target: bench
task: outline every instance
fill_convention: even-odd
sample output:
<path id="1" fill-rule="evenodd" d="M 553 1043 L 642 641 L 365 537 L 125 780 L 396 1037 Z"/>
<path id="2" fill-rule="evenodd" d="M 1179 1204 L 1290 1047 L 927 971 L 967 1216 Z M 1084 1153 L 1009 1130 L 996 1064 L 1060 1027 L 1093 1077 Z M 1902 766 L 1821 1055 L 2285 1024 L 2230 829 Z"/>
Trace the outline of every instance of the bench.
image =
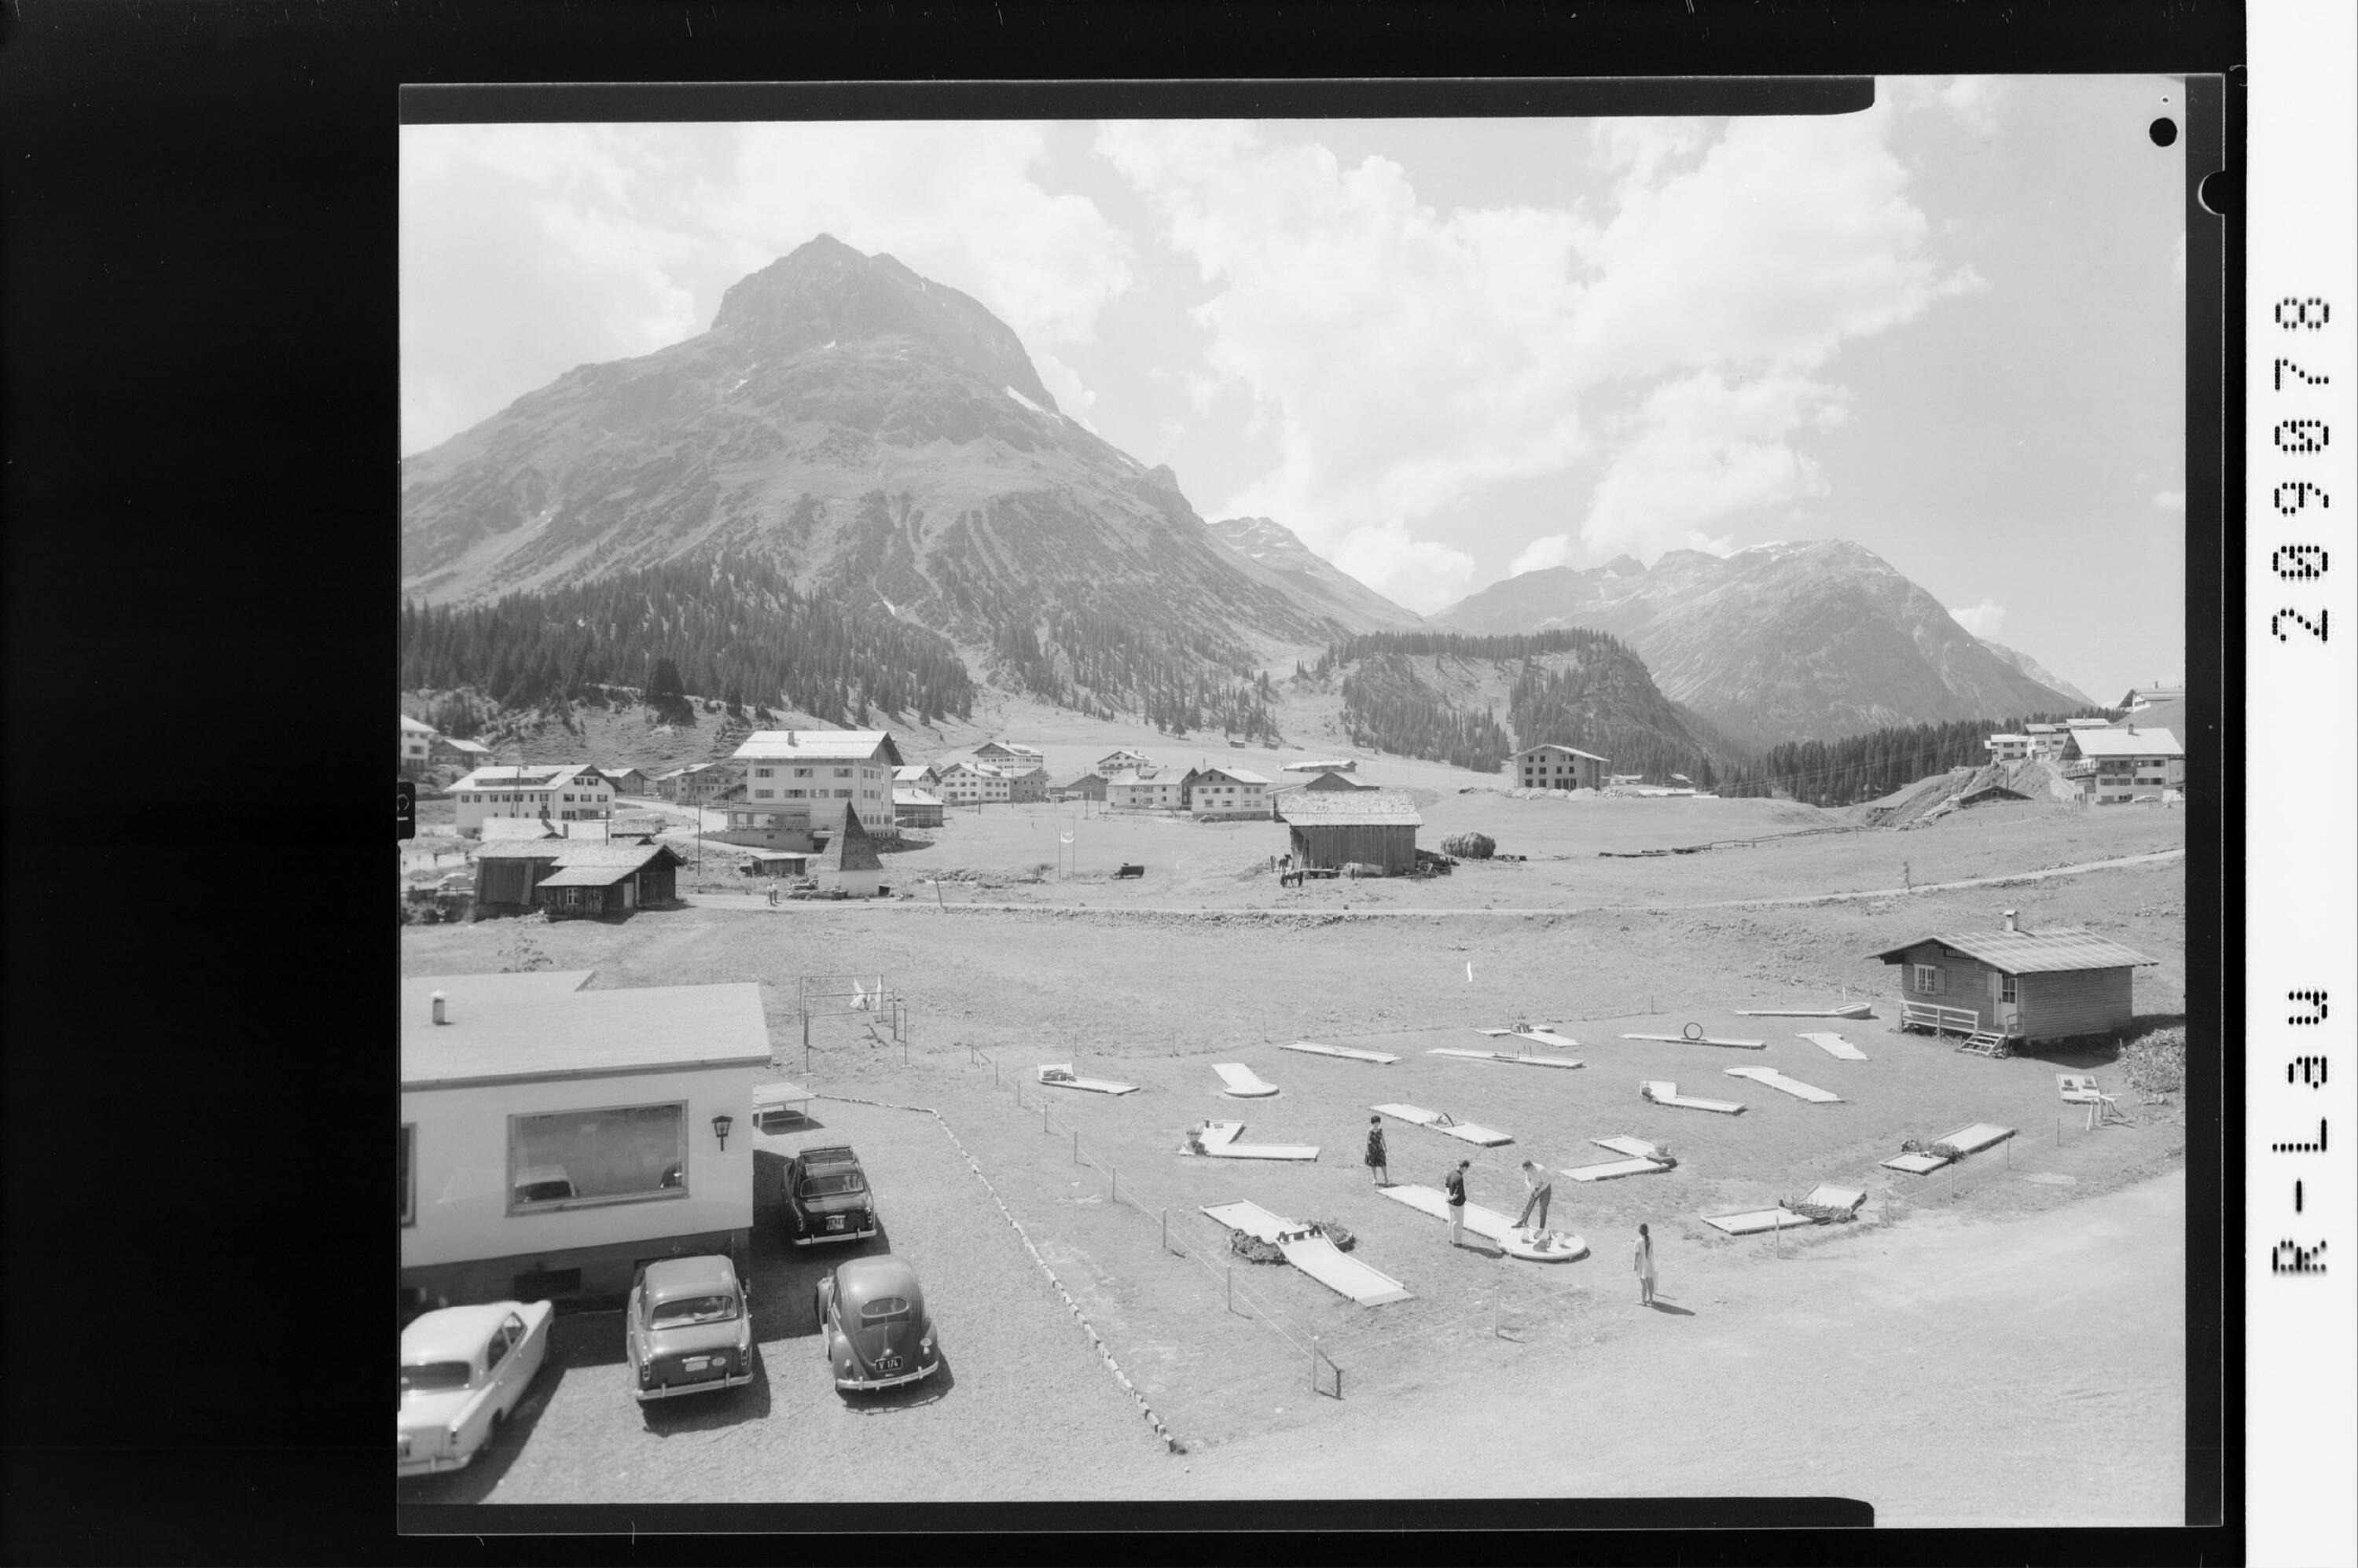
<path id="1" fill-rule="evenodd" d="M 1116 878 L 1129 878 L 1132 877 L 1142 878 L 1145 872 L 1145 865 L 1138 863 L 1125 863 L 1120 865 L 1115 874 Z"/>

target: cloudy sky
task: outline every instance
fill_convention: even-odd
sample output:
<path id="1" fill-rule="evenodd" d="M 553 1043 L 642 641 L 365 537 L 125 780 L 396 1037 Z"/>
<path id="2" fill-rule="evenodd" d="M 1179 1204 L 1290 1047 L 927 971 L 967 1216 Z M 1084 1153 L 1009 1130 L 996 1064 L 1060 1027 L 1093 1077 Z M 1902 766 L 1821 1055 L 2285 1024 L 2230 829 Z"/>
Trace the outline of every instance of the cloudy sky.
<path id="1" fill-rule="evenodd" d="M 2022 649 L 2099 699 L 2182 673 L 2182 143 L 2158 149 L 2146 127 L 2183 103 L 2168 78 L 1884 79 L 1871 112 L 1776 119 L 948 123 L 416 126 L 402 131 L 403 450 L 430 448 L 576 364 L 641 355 L 707 330 L 727 286 L 822 232 L 972 294 L 1018 331 L 1063 409 L 1146 463 L 1168 463 L 1203 516 L 1270 515 L 1382 593 L 1427 612 L 1518 570 L 1786 539 L 1849 537 L 1879 553 L 1981 634 Z"/>

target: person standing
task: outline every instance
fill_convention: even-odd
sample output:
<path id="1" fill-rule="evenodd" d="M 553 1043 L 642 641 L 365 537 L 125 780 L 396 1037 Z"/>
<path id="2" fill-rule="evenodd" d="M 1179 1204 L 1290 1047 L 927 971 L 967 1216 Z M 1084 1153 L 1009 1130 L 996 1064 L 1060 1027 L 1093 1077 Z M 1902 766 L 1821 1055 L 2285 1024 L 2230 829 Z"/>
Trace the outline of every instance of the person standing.
<path id="1" fill-rule="evenodd" d="M 1652 1305 L 1656 1281 L 1655 1260 L 1648 1225 L 1640 1223 L 1632 1262 L 1640 1282 L 1640 1305 Z"/>
<path id="2" fill-rule="evenodd" d="M 1365 1162 L 1370 1168 L 1372 1180 L 1378 1187 L 1390 1185 L 1388 1169 L 1388 1152 L 1380 1116 L 1370 1116 L 1370 1130 L 1368 1132 Z"/>
<path id="3" fill-rule="evenodd" d="M 1516 1222 L 1517 1228 L 1523 1231 L 1526 1241 L 1545 1228 L 1552 1195 L 1552 1182 L 1535 1160 L 1527 1159 L 1522 1162 L 1521 1167 L 1527 1188 L 1527 1201 L 1521 1215 Z"/>
<path id="4" fill-rule="evenodd" d="M 1461 1160 L 1455 1168 L 1446 1173 L 1444 1180 L 1452 1247 L 1462 1247 L 1466 1200 L 1465 1172 L 1470 1167 L 1470 1160 Z"/>

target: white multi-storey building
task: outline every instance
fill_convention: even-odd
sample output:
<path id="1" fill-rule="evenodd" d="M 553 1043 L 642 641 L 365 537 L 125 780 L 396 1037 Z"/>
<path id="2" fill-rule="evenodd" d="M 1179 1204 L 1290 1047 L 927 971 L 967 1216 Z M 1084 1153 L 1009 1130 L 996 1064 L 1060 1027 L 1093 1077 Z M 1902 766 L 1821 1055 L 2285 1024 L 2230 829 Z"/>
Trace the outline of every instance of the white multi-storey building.
<path id="1" fill-rule="evenodd" d="M 456 830 L 462 836 L 481 836 L 484 821 L 494 818 L 531 818 L 551 823 L 606 821 L 611 817 L 613 796 L 611 785 L 597 769 L 585 765 L 557 767 L 527 765 L 481 767 L 450 785 Z"/>
<path id="2" fill-rule="evenodd" d="M 852 810 L 870 837 L 895 838 L 894 773 L 903 762 L 890 732 L 876 730 L 771 730 L 754 732 L 730 759 L 743 775 L 743 798 L 730 803 L 727 841 L 772 848 L 811 849 L 814 837 L 838 838 L 845 810 Z"/>

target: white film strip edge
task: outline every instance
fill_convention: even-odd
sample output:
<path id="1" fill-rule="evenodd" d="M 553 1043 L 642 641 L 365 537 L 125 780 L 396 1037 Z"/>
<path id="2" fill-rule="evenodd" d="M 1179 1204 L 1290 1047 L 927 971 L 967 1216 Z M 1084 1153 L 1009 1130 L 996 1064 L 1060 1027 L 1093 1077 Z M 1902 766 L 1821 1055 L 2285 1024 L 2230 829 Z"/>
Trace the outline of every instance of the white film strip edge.
<path id="1" fill-rule="evenodd" d="M 2241 1060 L 2245 1126 L 2245 1200 L 2247 1560 L 2256 1564 L 2358 1563 L 2358 228 L 2353 228 L 2358 169 L 2353 71 L 2358 50 L 2358 13 L 2344 0 L 2255 0 L 2247 14 L 2250 78 L 2246 259 L 2245 342 L 2246 667 L 2244 754 L 2225 761 L 2241 769 L 2248 834 L 2246 1004 L 2240 1054 L 2231 1034 L 2226 1062 Z M 2294 734 L 2316 743 L 2287 749 Z"/>

